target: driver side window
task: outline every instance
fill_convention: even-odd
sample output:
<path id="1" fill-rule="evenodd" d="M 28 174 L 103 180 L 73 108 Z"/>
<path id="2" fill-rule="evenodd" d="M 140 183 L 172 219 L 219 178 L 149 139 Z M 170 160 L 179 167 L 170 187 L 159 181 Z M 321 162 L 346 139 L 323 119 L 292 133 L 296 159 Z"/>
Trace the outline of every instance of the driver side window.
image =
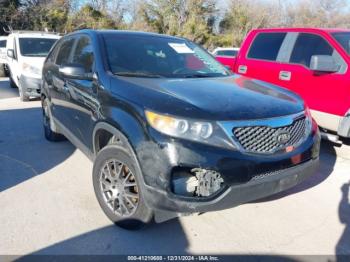
<path id="1" fill-rule="evenodd" d="M 89 73 L 93 72 L 94 59 L 93 48 L 90 38 L 86 36 L 81 36 L 78 40 L 73 56 L 72 63 L 74 64 L 78 64 L 84 66 L 86 72 Z"/>

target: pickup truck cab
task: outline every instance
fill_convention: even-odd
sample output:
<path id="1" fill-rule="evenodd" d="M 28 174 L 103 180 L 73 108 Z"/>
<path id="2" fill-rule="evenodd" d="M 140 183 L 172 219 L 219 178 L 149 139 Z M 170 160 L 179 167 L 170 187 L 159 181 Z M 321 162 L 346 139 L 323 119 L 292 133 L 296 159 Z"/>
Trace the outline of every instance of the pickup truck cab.
<path id="1" fill-rule="evenodd" d="M 234 71 L 242 75 L 266 81 L 293 91 L 301 96 L 309 106 L 312 114 L 320 127 L 325 131 L 324 136 L 336 141 L 340 137 L 350 138 L 350 72 L 349 68 L 350 62 L 350 30 L 334 29 L 299 28 L 284 28 L 282 29 L 262 29 L 252 30 L 247 36 L 236 59 Z"/>
<path id="2" fill-rule="evenodd" d="M 6 41 L 7 37 L 3 36 L 0 36 L 0 77 L 5 77 L 6 75 L 6 65 L 7 61 L 6 54 Z"/>
<path id="3" fill-rule="evenodd" d="M 226 48 L 218 47 L 220 48 L 216 48 L 212 53 L 216 59 L 218 61 L 222 64 L 228 68 L 232 71 L 234 70 L 235 58 L 237 56 L 239 49 L 240 48 Z"/>
<path id="4" fill-rule="evenodd" d="M 44 61 L 53 44 L 61 37 L 56 34 L 44 32 L 22 31 L 17 31 L 12 33 L 8 37 L 6 46 L 7 52 L 7 63 L 9 71 L 10 82 L 10 86 L 14 88 L 18 86 L 21 101 L 28 101 L 30 97 L 40 97 L 40 93 L 41 73 Z"/>

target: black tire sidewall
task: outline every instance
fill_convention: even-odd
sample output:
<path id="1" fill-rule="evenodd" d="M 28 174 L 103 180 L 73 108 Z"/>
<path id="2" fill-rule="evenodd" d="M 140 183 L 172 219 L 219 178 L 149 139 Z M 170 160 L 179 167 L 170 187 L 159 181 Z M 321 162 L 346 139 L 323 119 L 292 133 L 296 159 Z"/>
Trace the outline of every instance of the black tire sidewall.
<path id="1" fill-rule="evenodd" d="M 11 74 L 12 73 L 8 73 L 11 75 L 9 77 L 10 85 L 11 88 L 17 88 L 17 86 L 12 77 Z"/>
<path id="2" fill-rule="evenodd" d="M 136 163 L 133 157 L 125 150 L 116 145 L 108 145 L 99 152 L 94 162 L 93 171 L 93 183 L 95 194 L 100 205 L 102 209 L 109 219 L 113 222 L 119 226 L 129 229 L 137 229 L 147 224 L 151 221 L 153 217 L 153 213 L 151 209 L 146 205 L 142 190 L 142 181 L 141 174 L 137 167 Z M 100 187 L 99 181 L 100 171 L 103 165 L 110 159 L 115 159 L 120 161 L 128 166 L 128 167 L 134 175 L 137 183 L 139 196 L 139 201 L 137 209 L 133 215 L 129 217 L 121 217 L 113 213 L 106 204 L 101 192 Z"/>

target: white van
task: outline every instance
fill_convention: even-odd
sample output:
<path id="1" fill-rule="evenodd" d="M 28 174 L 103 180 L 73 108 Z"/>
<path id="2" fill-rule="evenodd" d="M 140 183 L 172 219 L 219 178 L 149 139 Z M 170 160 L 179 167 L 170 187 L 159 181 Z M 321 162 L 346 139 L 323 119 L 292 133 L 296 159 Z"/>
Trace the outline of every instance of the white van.
<path id="1" fill-rule="evenodd" d="M 7 37 L 3 36 L 0 36 L 0 77 L 2 77 L 6 76 L 6 66 L 7 62 L 6 49 L 6 41 Z"/>
<path id="2" fill-rule="evenodd" d="M 10 86 L 14 88 L 18 86 L 21 101 L 28 101 L 30 97 L 40 97 L 41 74 L 44 61 L 52 46 L 60 37 L 59 35 L 50 33 L 43 32 L 21 31 L 10 33 L 7 39 L 7 43 L 6 47 L 7 51 L 7 62 L 10 80 Z"/>

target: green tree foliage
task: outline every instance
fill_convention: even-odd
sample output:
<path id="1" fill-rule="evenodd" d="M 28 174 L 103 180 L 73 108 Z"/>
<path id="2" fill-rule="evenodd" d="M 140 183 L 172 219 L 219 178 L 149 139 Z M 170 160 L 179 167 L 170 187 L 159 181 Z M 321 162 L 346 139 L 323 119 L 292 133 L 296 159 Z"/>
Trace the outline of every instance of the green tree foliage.
<path id="1" fill-rule="evenodd" d="M 18 22 L 19 18 L 18 10 L 21 5 L 21 4 L 20 0 L 0 0 L 0 35 L 5 33 L 4 30 L 4 26 L 6 31 L 7 30 L 6 26 L 9 25 L 18 26 Z"/>
<path id="2" fill-rule="evenodd" d="M 197 43 L 204 44 L 209 40 L 213 32 L 213 20 L 216 10 L 214 0 L 151 0 L 149 1 L 142 1 L 138 7 L 138 9 L 134 23 L 132 27 L 142 27 L 143 30 L 150 31 L 154 31 L 158 33 L 181 36 L 197 42 Z"/>
<path id="3" fill-rule="evenodd" d="M 92 5 L 87 4 L 82 7 L 78 12 L 71 14 L 71 15 L 68 20 L 67 25 L 66 27 L 67 31 L 73 31 L 78 29 L 87 28 L 99 29 L 106 28 L 110 28 L 114 29 L 117 27 L 115 21 L 105 13 L 101 10 L 99 10 L 95 9 Z"/>
<path id="4" fill-rule="evenodd" d="M 253 28 L 290 26 L 337 27 L 350 28 L 350 9 L 348 0 L 299 0 L 287 1 L 277 0 L 273 1 L 261 0 L 207 0 L 0 0 L 0 34 L 4 33 L 2 29 L 7 24 L 14 29 L 41 30 L 57 31 L 64 33 L 83 28 L 96 28 L 127 29 L 143 31 L 148 31 L 184 37 L 203 45 L 211 49 L 218 46 L 239 46 L 248 32 Z"/>
<path id="5" fill-rule="evenodd" d="M 70 2 L 67 0 L 38 0 L 32 1 L 26 3 L 26 8 L 22 11 L 26 17 L 27 23 L 26 27 L 35 30 L 45 30 L 61 32 L 65 30 L 65 26 L 67 22 L 69 10 L 70 10 Z"/>

